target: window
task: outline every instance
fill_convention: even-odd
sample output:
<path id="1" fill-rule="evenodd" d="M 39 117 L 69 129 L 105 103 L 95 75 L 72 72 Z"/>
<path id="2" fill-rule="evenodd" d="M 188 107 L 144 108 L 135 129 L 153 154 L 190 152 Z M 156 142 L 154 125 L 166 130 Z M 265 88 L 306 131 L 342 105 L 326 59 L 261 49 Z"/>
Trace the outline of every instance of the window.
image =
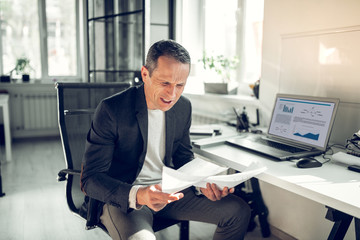
<path id="1" fill-rule="evenodd" d="M 78 1 L 68 0 L 0 0 L 0 74 L 9 75 L 14 68 L 17 59 L 21 58 L 25 58 L 29 59 L 31 68 L 30 77 L 33 79 L 51 79 L 65 77 L 79 77 L 78 51 L 77 18 Z"/>
<path id="2" fill-rule="evenodd" d="M 204 70 L 200 60 L 203 56 L 204 50 L 208 56 L 217 56 L 222 55 L 230 59 L 236 56 L 239 61 L 236 68 L 231 75 L 231 82 L 235 82 L 236 85 L 253 83 L 260 79 L 261 67 L 262 24 L 263 18 L 263 10 L 264 0 L 229 0 L 225 1 L 211 0 L 182 0 L 181 8 L 181 24 L 179 24 L 180 32 L 177 32 L 178 41 L 182 43 L 190 52 L 192 59 L 192 72 L 189 80 L 192 81 L 192 76 L 196 76 L 197 85 L 192 85 L 199 88 L 203 87 L 199 80 L 208 78 Z"/>
<path id="3" fill-rule="evenodd" d="M 77 76 L 77 67 L 76 36 L 76 1 L 72 0 L 46 0 L 46 12 L 47 34 L 47 50 L 48 72 L 48 76 Z"/>
<path id="4" fill-rule="evenodd" d="M 37 4 L 37 0 L 26 0 L 21 1 L 1 0 L 0 15 L 1 33 L 0 31 L 1 39 L 1 53 L 2 59 L 1 63 L 2 67 L 2 74 L 10 74 L 10 70 L 14 69 L 17 58 L 24 57 L 30 59 L 30 63 L 36 74 L 32 73 L 38 78 L 41 74 L 40 45 L 39 24 Z"/>

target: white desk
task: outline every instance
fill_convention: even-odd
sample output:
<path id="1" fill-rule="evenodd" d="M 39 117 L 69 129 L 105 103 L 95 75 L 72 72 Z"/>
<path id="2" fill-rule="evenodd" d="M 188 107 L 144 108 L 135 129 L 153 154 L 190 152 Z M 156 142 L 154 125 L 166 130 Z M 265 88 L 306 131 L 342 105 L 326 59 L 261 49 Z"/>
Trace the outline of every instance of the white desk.
<path id="1" fill-rule="evenodd" d="M 9 116 L 9 95 L 7 94 L 0 94 L 0 107 L 2 107 L 3 113 L 4 132 L 5 134 L 5 143 L 6 159 L 7 161 L 11 161 L 12 157 L 11 142 L 10 123 Z"/>
<path id="2" fill-rule="evenodd" d="M 356 223 L 357 234 L 360 234 L 359 224 L 360 212 L 360 174 L 347 170 L 346 166 L 331 162 L 325 164 L 319 168 L 301 169 L 296 167 L 294 162 L 286 161 L 281 162 L 269 159 L 261 155 L 228 145 L 220 141 L 219 143 L 210 145 L 205 145 L 200 148 L 193 147 L 194 152 L 240 171 L 244 170 L 252 161 L 259 161 L 268 168 L 265 172 L 257 176 L 258 179 L 310 199 L 319 203 L 357 218 Z M 222 139 L 226 139 L 226 136 L 222 136 Z"/>

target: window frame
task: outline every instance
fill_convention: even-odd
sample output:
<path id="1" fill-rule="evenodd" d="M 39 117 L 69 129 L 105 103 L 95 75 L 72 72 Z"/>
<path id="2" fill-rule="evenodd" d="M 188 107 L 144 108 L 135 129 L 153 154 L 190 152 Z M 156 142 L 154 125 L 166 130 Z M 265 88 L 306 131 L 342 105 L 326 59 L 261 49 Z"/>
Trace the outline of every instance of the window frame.
<path id="1" fill-rule="evenodd" d="M 47 83 L 55 81 L 62 80 L 66 81 L 67 80 L 72 81 L 81 79 L 81 74 L 82 70 L 81 68 L 80 47 L 80 36 L 79 1 L 75 1 L 75 14 L 76 36 L 76 58 L 77 70 L 76 75 L 61 76 L 53 75 L 49 76 L 48 61 L 48 55 L 47 34 L 48 32 L 46 18 L 46 0 L 37 0 L 38 8 L 39 27 L 40 47 L 40 54 L 41 74 L 41 78 L 35 78 L 35 80 L 41 80 L 41 83 Z M 2 58 L 3 60 L 3 47 L 1 31 L 0 32 L 0 55 L 1 59 L 0 64 L 0 75 L 4 75 L 3 63 Z M 2 20 L 0 18 L 0 25 Z"/>

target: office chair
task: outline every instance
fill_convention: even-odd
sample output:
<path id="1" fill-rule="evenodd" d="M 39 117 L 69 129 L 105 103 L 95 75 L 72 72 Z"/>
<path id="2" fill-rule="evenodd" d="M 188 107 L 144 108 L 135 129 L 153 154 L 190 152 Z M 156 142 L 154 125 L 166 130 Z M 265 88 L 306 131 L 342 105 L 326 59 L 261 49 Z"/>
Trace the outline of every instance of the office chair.
<path id="1" fill-rule="evenodd" d="M 58 181 L 66 181 L 66 198 L 68 206 L 71 212 L 80 217 L 86 220 L 86 230 L 98 227 L 108 233 L 105 227 L 101 223 L 97 222 L 97 216 L 91 212 L 91 209 L 96 209 L 96 206 L 99 202 L 86 196 L 84 202 L 84 195 L 80 188 L 80 173 L 82 158 L 84 153 L 85 147 L 86 136 L 89 130 L 95 109 L 102 99 L 129 88 L 131 84 L 125 83 L 62 83 L 58 82 L 56 85 L 57 92 L 58 114 L 58 121 L 66 165 L 66 169 L 59 171 L 58 176 Z M 180 240 L 189 240 L 189 221 L 179 221 L 161 218 L 154 218 L 153 228 L 155 232 L 159 231 L 175 224 L 180 224 Z"/>

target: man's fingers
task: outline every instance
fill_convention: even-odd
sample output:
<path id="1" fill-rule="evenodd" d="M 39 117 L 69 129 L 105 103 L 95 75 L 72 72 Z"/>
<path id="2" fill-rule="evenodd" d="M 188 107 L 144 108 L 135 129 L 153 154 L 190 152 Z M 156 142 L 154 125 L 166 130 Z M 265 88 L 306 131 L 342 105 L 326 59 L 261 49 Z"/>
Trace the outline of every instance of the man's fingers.
<path id="1" fill-rule="evenodd" d="M 207 183 L 206 187 L 207 188 L 203 190 L 204 195 L 210 200 L 212 201 L 216 201 L 216 197 L 213 190 L 212 191 L 212 187 L 210 183 Z"/>
<path id="2" fill-rule="evenodd" d="M 224 197 L 228 195 L 229 194 L 229 190 L 228 187 L 224 187 L 221 193 L 221 197 Z"/>
<path id="3" fill-rule="evenodd" d="M 152 191 L 155 192 L 161 192 L 162 191 L 162 187 L 158 184 L 154 185 L 152 185 L 148 188 Z"/>
<path id="4" fill-rule="evenodd" d="M 210 200 L 213 201 L 219 200 L 226 196 L 230 193 L 234 193 L 234 188 L 231 188 L 225 187 L 221 190 L 222 189 L 219 189 L 217 185 L 213 183 L 212 184 L 208 183 L 206 184 L 206 188 L 201 188 L 202 193 Z"/>
<path id="5" fill-rule="evenodd" d="M 214 184 L 211 184 L 211 188 L 215 196 L 216 200 L 220 200 L 222 196 L 222 191 L 220 191 L 216 184 L 212 183 Z"/>
<path id="6" fill-rule="evenodd" d="M 159 211 L 164 208 L 167 204 L 180 199 L 185 195 L 182 193 L 172 193 L 174 194 L 163 193 L 162 190 L 161 185 L 157 184 L 159 185 L 152 185 L 147 187 L 143 187 L 139 188 L 136 197 L 137 204 L 142 205 L 146 205 L 150 208 L 155 211 Z"/>
<path id="7" fill-rule="evenodd" d="M 153 201 L 157 204 L 165 204 L 173 202 L 178 200 L 182 198 L 185 195 L 182 193 L 171 193 L 173 194 L 163 193 L 161 190 L 161 186 L 159 185 L 154 185 L 149 187 L 152 192 L 152 197 Z"/>
<path id="8" fill-rule="evenodd" d="M 173 202 L 174 201 L 181 199 L 182 197 L 183 199 L 184 194 L 182 193 L 173 193 L 169 196 Z"/>

